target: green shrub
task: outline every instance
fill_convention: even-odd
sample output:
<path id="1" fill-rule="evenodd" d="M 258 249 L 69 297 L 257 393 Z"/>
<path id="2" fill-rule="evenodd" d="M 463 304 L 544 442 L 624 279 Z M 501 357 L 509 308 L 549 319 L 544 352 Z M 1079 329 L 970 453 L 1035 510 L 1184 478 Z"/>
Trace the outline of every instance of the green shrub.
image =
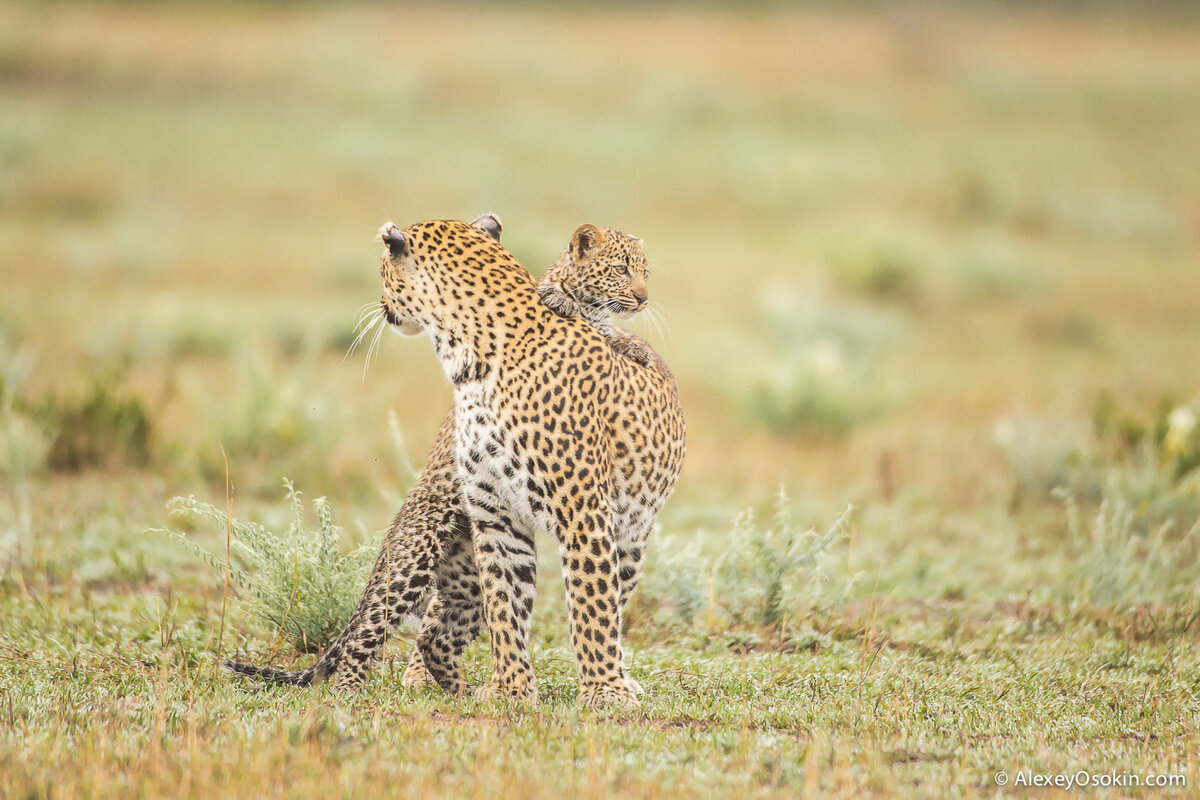
<path id="1" fill-rule="evenodd" d="M 921 276 L 922 266 L 928 267 L 928 242 L 908 231 L 896 229 L 885 224 L 873 224 L 851 236 L 844 236 L 831 247 L 827 260 L 837 279 L 844 289 L 873 299 L 911 304 L 917 302 L 922 295 Z"/>
<path id="2" fill-rule="evenodd" d="M 1171 481 L 1179 481 L 1200 466 L 1200 403 L 1178 405 L 1168 396 L 1161 397 L 1155 409 L 1148 417 L 1120 408 L 1110 394 L 1102 394 L 1096 402 L 1093 414 L 1093 425 L 1097 441 L 1102 451 L 1115 460 L 1128 460 L 1148 454 L 1156 461 Z"/>
<path id="3" fill-rule="evenodd" d="M 328 485 L 334 480 L 330 472 L 330 452 L 339 436 L 338 419 L 329 413 L 330 404 L 321 390 L 316 374 L 316 353 L 308 350 L 293 362 L 281 363 L 260 349 L 252 348 L 238 353 L 235 377 L 226 384 L 192 383 L 187 389 L 190 400 L 205 416 L 204 425 L 214 428 L 230 461 L 241 465 L 242 489 L 257 496 L 273 492 L 279 472 L 269 466 L 281 460 L 287 460 L 289 473 L 305 485 Z M 219 448 L 213 446 L 209 444 L 194 451 L 196 469 L 204 480 L 214 487 L 224 485 L 225 463 Z"/>
<path id="4" fill-rule="evenodd" d="M 16 411 L 10 404 L 0 400 L 0 474 L 18 484 L 26 481 L 44 466 L 49 446 L 49 442 L 39 426 L 32 420 Z"/>
<path id="5" fill-rule="evenodd" d="M 1015 501 L 1046 500 L 1062 489 L 1080 502 L 1096 508 L 1106 501 L 1111 507 L 1124 506 L 1134 517 L 1134 524 L 1152 530 L 1168 522 L 1177 530 L 1188 529 L 1200 516 L 1200 427 L 1197 423 L 1197 404 L 1179 405 L 1164 397 L 1148 415 L 1121 409 L 1109 394 L 1097 399 L 1090 433 L 1082 429 L 1070 431 L 1067 424 L 1033 420 L 1007 421 L 998 427 L 997 439 L 1015 474 Z"/>
<path id="6" fill-rule="evenodd" d="M 773 525 L 763 528 L 750 510 L 735 517 L 726 550 L 714 558 L 704 558 L 697 541 L 657 560 L 647 572 L 647 591 L 641 593 L 661 604 L 660 611 L 681 624 L 689 625 L 707 609 L 711 615 L 709 622 L 714 629 L 765 632 L 778 642 L 789 638 L 789 633 L 823 599 L 828 599 L 825 587 L 833 547 L 845 537 L 852 511 L 848 508 L 823 533 L 812 529 L 800 530 L 793 524 L 790 499 L 781 491 L 776 499 Z M 849 583 L 838 588 L 841 594 L 849 588 Z"/>
<path id="7" fill-rule="evenodd" d="M 820 594 L 820 585 L 826 578 L 822 566 L 833 545 L 843 538 L 852 512 L 849 508 L 823 533 L 813 529 L 799 530 L 791 523 L 790 502 L 782 490 L 777 499 L 773 526 L 765 528 L 760 526 L 751 512 L 747 511 L 734 520 L 730 548 L 718 558 L 713 568 L 713 585 L 717 608 L 729 617 L 732 623 L 779 630 L 787 628 Z"/>
<path id="8" fill-rule="evenodd" d="M 288 479 L 284 481 L 292 520 L 283 534 L 274 533 L 261 524 L 228 517 L 225 510 L 191 497 L 176 497 L 169 503 L 173 511 L 187 520 L 206 520 L 224 532 L 228 524 L 232 550 L 239 563 L 229 565 L 231 580 L 242 590 L 254 613 L 283 636 L 300 652 L 315 652 L 328 646 L 348 621 L 359 599 L 376 547 L 365 544 L 343 555 L 339 545 L 340 529 L 332 524 L 332 509 L 323 497 L 313 501 L 318 523 L 316 530 L 308 529 L 301 495 Z M 224 574 L 225 560 L 211 553 L 182 532 L 169 529 L 153 529 L 186 545 L 216 570 Z"/>
<path id="9" fill-rule="evenodd" d="M 882 309 L 826 298 L 817 298 L 794 287 L 770 286 L 761 291 L 753 320 L 745 327 L 751 335 L 737 344 L 736 354 L 721 350 L 726 356 L 720 367 L 712 370 L 718 389 L 731 397 L 747 417 L 780 434 L 835 437 L 846 435 L 856 424 L 880 412 L 889 402 L 887 388 L 881 381 L 877 365 L 879 352 L 901 327 L 895 313 Z"/>
<path id="10" fill-rule="evenodd" d="M 1155 602 L 1177 603 L 1193 599 L 1199 586 L 1194 568 L 1200 549 L 1200 519 L 1180 535 L 1170 520 L 1148 528 L 1124 499 L 1103 500 L 1090 527 L 1085 526 L 1075 497 L 1068 490 L 1059 490 L 1055 493 L 1066 506 L 1068 538 L 1073 551 L 1074 592 L 1072 598 L 1090 604 L 1139 604 Z"/>
<path id="11" fill-rule="evenodd" d="M 151 461 L 154 426 L 146 403 L 141 397 L 113 388 L 109 382 L 98 378 L 94 380 L 86 394 L 79 398 L 50 398 L 43 401 L 37 411 L 37 416 L 50 439 L 47 462 L 51 469 L 59 471 L 77 471 L 91 468 L 142 467 Z"/>
<path id="12" fill-rule="evenodd" d="M 44 467 L 49 444 L 47 437 L 31 416 L 20 406 L 18 395 L 33 363 L 27 354 L 11 350 L 4 339 L 0 336 L 0 474 L 9 479 L 19 487 L 27 488 L 28 478 Z"/>

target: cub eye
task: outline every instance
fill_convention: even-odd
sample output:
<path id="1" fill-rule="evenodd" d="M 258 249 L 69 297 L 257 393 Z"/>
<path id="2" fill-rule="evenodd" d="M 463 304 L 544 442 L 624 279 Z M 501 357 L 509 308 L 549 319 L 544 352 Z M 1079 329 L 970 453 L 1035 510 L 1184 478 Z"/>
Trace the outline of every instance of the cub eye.
<path id="1" fill-rule="evenodd" d="M 618 273 L 625 276 L 628 276 L 630 272 L 627 264 L 621 263 L 616 265 L 616 268 Z"/>

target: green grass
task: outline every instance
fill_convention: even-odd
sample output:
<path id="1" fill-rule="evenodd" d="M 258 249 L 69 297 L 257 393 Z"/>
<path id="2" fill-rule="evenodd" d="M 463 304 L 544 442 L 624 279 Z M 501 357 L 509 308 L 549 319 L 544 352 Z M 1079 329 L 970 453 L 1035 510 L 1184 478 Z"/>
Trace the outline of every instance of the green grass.
<path id="1" fill-rule="evenodd" d="M 634 674 L 648 691 L 642 710 L 629 714 L 584 713 L 575 707 L 573 670 L 568 649 L 538 643 L 535 654 L 542 699 L 533 709 L 498 706 L 398 687 L 403 655 L 391 658 L 356 696 L 247 684 L 214 671 L 214 631 L 193 620 L 217 615 L 220 599 L 178 598 L 168 607 L 154 591 L 99 596 L 85 584 L 34 586 L 4 603 L 8 631 L 0 686 L 6 742 L 0 754 L 0 788 L 5 794 L 82 795 L 202 793 L 224 787 L 246 794 L 280 793 L 299 797 L 319 790 L 349 797 L 376 790 L 425 794 L 522 791 L 538 797 L 627 791 L 648 795 L 792 794 L 810 786 L 834 794 L 930 795 L 989 793 L 994 771 L 1072 772 L 1083 769 L 1185 774 L 1195 784 L 1196 694 L 1200 671 L 1195 649 L 1178 643 L 1195 635 L 1196 620 L 1148 610 L 1118 614 L 1026 604 L 885 604 L 852 608 L 820 622 L 829 628 L 823 644 L 788 652 L 734 652 L 724 641 L 695 636 L 665 645 L 634 635 Z M 483 678 L 487 654 L 476 646 L 467 660 L 471 678 Z"/>
<path id="2" fill-rule="evenodd" d="M 0 3 L 0 796 L 390 795 L 997 796 L 994 771 L 1180 773 L 1189 788 L 1114 794 L 1196 794 L 1200 715 L 1200 589 L 1196 577 L 1200 491 L 1196 342 L 1200 340 L 1199 17 L 1187 8 L 904 5 L 596 8 L 38 3 Z M 258 687 L 216 673 L 217 652 L 266 660 L 277 634 L 187 551 L 146 530 L 170 525 L 169 498 L 184 495 L 224 507 L 227 453 L 235 517 L 277 529 L 282 476 L 337 508 L 344 552 L 378 540 L 451 399 L 426 342 L 388 339 L 365 375 L 362 352 L 343 361 L 357 309 L 378 297 L 378 224 L 490 211 L 505 219 L 505 244 L 535 273 L 551 263 L 580 222 L 615 226 L 645 238 L 667 336 L 635 321 L 677 373 L 691 437 L 684 473 L 650 549 L 648 576 L 627 617 L 645 707 L 629 716 L 577 711 L 554 545 L 543 541 L 534 648 L 543 701 L 531 710 L 493 706 L 398 687 L 411 636 L 397 642 L 359 696 Z M 188 531 L 209 552 L 224 553 L 224 530 Z M 812 546 L 847 506 L 855 508 L 841 537 Z M 486 645 L 468 655 L 471 680 L 484 680 Z M 780 490 L 794 501 L 788 520 L 769 522 Z M 733 521 L 749 509 L 761 522 L 750 532 Z M 275 661 L 308 663 L 285 645 Z"/>

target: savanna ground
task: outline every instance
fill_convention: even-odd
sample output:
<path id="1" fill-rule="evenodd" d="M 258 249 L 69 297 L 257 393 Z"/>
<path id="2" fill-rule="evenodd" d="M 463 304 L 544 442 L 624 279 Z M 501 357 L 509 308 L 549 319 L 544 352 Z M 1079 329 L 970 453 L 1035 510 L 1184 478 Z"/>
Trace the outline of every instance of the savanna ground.
<path id="1" fill-rule="evenodd" d="M 1200 20 L 1185 5 L 1093 11 L 855 5 L 852 9 L 574 8 L 73 5 L 5 3 L 0 10 L 0 794 L 6 797 L 145 796 L 796 796 L 991 796 L 1014 792 L 1017 772 L 1184 776 L 1187 789 L 1115 789 L 1113 795 L 1196 794 L 1200 701 L 1198 556 L 1200 363 Z M 374 542 L 399 503 L 451 397 L 426 341 L 387 338 L 364 379 L 364 350 L 344 361 L 356 309 L 378 296 L 376 226 L 494 211 L 505 219 L 505 243 L 535 274 L 551 262 L 580 221 L 616 226 L 645 237 L 670 335 L 634 322 L 675 368 L 690 421 L 689 462 L 653 542 L 648 576 L 627 619 L 634 674 L 648 691 L 637 714 L 577 711 L 556 553 L 544 540 L 534 656 L 543 698 L 534 709 L 488 705 L 398 685 L 412 635 L 398 637 L 361 695 L 262 687 L 217 672 L 217 652 L 285 664 L 309 661 L 190 551 L 150 528 L 173 527 L 223 558 L 224 526 L 193 524 L 167 510 L 170 497 L 193 494 L 224 509 L 227 455 L 233 516 L 286 527 L 285 475 L 308 497 L 327 496 L 345 548 Z M 472 680 L 486 678 L 486 642 L 468 652 Z"/>

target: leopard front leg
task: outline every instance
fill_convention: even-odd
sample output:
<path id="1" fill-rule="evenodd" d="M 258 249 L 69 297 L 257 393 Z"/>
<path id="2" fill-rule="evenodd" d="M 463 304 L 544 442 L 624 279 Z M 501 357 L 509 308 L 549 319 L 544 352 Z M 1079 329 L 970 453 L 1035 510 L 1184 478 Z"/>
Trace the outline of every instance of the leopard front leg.
<path id="1" fill-rule="evenodd" d="M 508 696 L 531 704 L 537 701 L 537 686 L 531 663 L 528 640 L 536 585 L 536 556 L 532 536 L 518 529 L 511 520 L 486 503 L 473 504 L 468 500 L 471 511 L 476 563 L 483 595 L 484 615 L 491 638 L 492 674 L 490 683 L 475 690 L 476 697 L 485 700 Z"/>
<path id="2" fill-rule="evenodd" d="M 625 608 L 640 580 L 644 566 L 645 536 L 641 536 L 629 544 L 618 547 L 619 606 L 623 617 Z M 626 673 L 626 679 L 631 691 L 640 698 L 644 693 L 642 686 L 629 673 L 628 647 L 622 644 L 621 653 L 621 661 Z"/>
<path id="3" fill-rule="evenodd" d="M 561 550 L 567 594 L 572 643 L 580 679 L 579 705 L 590 708 L 603 707 L 636 708 L 639 704 L 636 696 L 635 683 L 631 684 L 625 669 L 620 641 L 621 600 L 622 594 L 618 572 L 617 552 L 606 513 L 588 514 L 576 533 L 561 538 Z"/>

